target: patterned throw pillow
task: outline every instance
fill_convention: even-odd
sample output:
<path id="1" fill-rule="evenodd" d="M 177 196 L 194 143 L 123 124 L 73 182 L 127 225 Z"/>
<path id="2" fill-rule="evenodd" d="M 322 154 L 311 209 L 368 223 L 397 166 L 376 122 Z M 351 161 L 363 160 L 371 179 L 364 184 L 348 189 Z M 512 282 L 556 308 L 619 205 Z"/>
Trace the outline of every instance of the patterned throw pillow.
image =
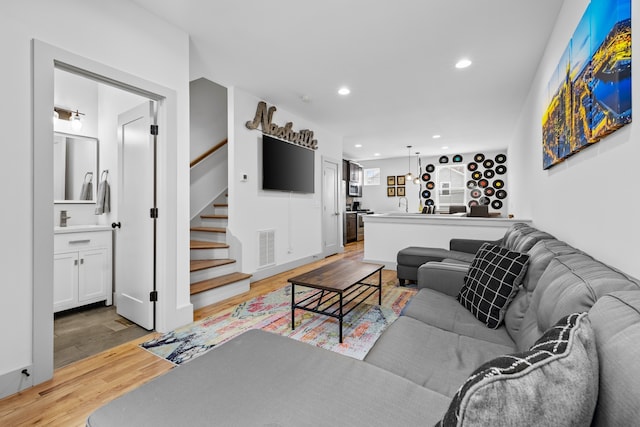
<path id="1" fill-rule="evenodd" d="M 438 423 L 436 427 L 468 426 L 590 426 L 597 401 L 599 381 L 598 358 L 593 330 L 586 313 L 574 313 L 562 319 L 545 333 L 527 352 L 499 357 L 484 364 L 475 371 L 458 390 L 442 420 Z"/>
<path id="2" fill-rule="evenodd" d="M 477 252 L 464 280 L 465 284 L 457 296 L 457 300 L 479 320 L 486 324 L 490 328 L 498 328 L 502 322 L 508 305 L 516 294 L 526 272 L 529 259 L 529 255 L 511 251 L 500 246 L 484 243 Z"/>

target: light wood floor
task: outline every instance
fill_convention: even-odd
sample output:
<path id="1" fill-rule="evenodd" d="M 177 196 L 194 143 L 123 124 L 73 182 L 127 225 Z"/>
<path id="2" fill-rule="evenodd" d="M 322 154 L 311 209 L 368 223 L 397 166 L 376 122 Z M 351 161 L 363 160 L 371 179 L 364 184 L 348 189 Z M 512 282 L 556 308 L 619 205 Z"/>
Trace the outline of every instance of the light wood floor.
<path id="1" fill-rule="evenodd" d="M 172 364 L 140 348 L 138 344 L 154 337 L 153 333 L 69 365 L 55 371 L 53 379 L 0 401 L 0 426 L 46 425 L 57 426 L 84 426 L 87 418 L 94 410 L 117 397 L 172 369 Z M 363 251 L 363 242 L 348 244 L 345 252 L 254 283 L 248 292 L 225 301 L 197 310 L 194 315 L 195 321 L 214 314 L 224 309 L 286 285 L 288 278 L 297 275 L 339 259 L 362 259 Z M 383 281 L 387 282 L 395 278 L 395 271 L 383 270 Z"/>

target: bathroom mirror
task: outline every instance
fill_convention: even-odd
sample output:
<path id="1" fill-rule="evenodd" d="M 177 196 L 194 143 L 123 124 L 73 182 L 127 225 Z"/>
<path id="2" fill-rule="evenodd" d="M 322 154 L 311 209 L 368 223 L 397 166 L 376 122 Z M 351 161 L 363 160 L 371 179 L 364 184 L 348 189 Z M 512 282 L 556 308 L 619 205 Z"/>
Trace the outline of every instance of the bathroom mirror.
<path id="1" fill-rule="evenodd" d="M 98 139 L 84 136 L 54 132 L 54 148 L 53 152 L 54 170 L 53 184 L 54 188 L 54 203 L 95 203 L 98 181 L 99 143 Z"/>

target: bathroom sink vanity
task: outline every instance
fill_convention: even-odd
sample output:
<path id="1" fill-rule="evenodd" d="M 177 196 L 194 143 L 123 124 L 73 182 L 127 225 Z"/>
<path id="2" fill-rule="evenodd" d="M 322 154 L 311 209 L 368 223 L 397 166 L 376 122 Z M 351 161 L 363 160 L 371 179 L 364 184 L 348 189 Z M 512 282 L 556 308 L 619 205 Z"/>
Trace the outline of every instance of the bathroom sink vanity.
<path id="1" fill-rule="evenodd" d="M 97 302 L 104 301 L 106 305 L 112 305 L 112 227 L 96 225 L 76 226 L 54 227 L 54 278 L 53 282 L 54 292 L 54 312 L 65 310 Z"/>

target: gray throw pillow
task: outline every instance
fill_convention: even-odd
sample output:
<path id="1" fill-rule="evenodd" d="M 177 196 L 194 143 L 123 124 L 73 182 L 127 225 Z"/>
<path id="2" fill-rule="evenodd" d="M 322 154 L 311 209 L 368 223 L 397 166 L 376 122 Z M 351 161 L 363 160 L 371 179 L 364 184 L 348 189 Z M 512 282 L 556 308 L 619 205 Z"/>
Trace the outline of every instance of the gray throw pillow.
<path id="1" fill-rule="evenodd" d="M 593 329 L 586 313 L 575 313 L 561 319 L 555 326 L 551 328 L 526 352 L 498 357 L 484 364 L 472 373 L 455 395 L 445 416 L 436 426 L 585 426 L 590 425 L 597 400 L 599 380 L 598 359 Z"/>
<path id="2" fill-rule="evenodd" d="M 484 243 L 478 251 L 464 279 L 464 285 L 456 299 L 479 320 L 486 324 L 490 328 L 498 328 L 503 321 L 507 307 L 516 294 L 526 272 L 529 259 L 528 255 L 512 251 L 496 245 Z"/>

